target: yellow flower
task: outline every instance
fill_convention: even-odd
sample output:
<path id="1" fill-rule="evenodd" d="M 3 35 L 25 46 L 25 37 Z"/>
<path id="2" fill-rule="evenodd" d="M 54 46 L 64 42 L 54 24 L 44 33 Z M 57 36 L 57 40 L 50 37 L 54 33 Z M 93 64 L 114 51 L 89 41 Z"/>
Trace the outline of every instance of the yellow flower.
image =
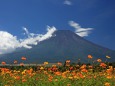
<path id="1" fill-rule="evenodd" d="M 43 70 L 44 68 L 45 67 L 40 67 L 40 70 Z"/>
<path id="2" fill-rule="evenodd" d="M 22 71 L 22 75 L 25 75 L 27 70 L 25 69 L 26 70 Z"/>
<path id="3" fill-rule="evenodd" d="M 53 80 L 57 82 L 59 80 L 57 79 Z"/>
<path id="4" fill-rule="evenodd" d="M 47 65 L 48 63 L 49 62 L 44 62 L 44 65 Z"/>
<path id="5" fill-rule="evenodd" d="M 56 65 L 52 65 L 52 67 L 56 68 L 57 66 Z"/>
<path id="6" fill-rule="evenodd" d="M 111 58 L 111 57 L 107 55 L 106 58 L 109 58 L 107 59 Z"/>
<path id="7" fill-rule="evenodd" d="M 70 77 L 67 78 L 72 79 L 74 78 L 70 76 Z"/>
<path id="8" fill-rule="evenodd" d="M 67 84 L 67 86 L 71 86 L 71 84 Z"/>

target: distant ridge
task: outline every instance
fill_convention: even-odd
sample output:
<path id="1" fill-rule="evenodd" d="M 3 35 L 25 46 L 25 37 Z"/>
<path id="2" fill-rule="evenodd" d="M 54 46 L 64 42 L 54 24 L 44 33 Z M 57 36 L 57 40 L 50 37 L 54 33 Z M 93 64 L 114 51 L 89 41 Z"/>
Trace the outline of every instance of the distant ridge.
<path id="1" fill-rule="evenodd" d="M 19 63 L 22 62 L 20 58 L 23 56 L 24 56 L 28 59 L 27 60 L 23 62 L 28 63 L 44 63 L 42 62 L 46 61 L 54 63 L 59 61 L 63 62 L 68 59 L 72 61 L 73 62 L 77 62 L 78 59 L 81 59 L 82 62 L 87 62 L 87 57 L 90 53 L 92 55 L 94 59 L 101 58 L 103 60 L 104 60 L 107 58 L 104 56 L 108 55 L 112 57 L 109 61 L 115 61 L 115 51 L 95 44 L 79 36 L 73 32 L 69 30 L 58 30 L 56 31 L 55 31 L 52 37 L 46 40 L 42 41 L 35 46 L 31 46 L 34 48 L 30 49 L 18 50 L 17 52 L 9 53 L 11 54 L 0 55 L 0 61 L 6 61 L 8 63 L 13 63 L 14 60 L 18 60 Z"/>

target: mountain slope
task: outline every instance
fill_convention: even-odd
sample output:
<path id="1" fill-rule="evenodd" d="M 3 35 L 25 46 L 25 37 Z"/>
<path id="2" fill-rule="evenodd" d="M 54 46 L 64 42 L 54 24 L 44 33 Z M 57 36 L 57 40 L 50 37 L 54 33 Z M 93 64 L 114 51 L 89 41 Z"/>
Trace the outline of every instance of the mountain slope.
<path id="1" fill-rule="evenodd" d="M 108 55 L 112 57 L 114 57 L 115 55 L 115 51 L 111 50 L 108 49 L 97 45 L 92 43 L 77 35 L 71 31 L 67 30 L 60 30 L 56 31 L 53 35 L 54 36 L 46 40 L 39 43 L 31 49 L 24 50 L 8 54 L 7 54 L 0 56 L 0 61 L 6 61 L 7 63 L 11 63 L 15 60 L 19 60 L 17 61 L 21 62 L 21 57 L 24 56 L 27 58 L 27 62 L 26 60 L 25 63 L 41 63 L 45 61 L 52 62 L 56 62 L 60 61 L 63 62 L 68 59 L 69 59 L 73 62 L 75 62 L 79 59 L 81 59 L 82 62 L 86 62 L 87 60 L 87 55 L 92 54 L 95 59 L 100 58 L 104 60 L 105 60 L 105 56 Z M 112 59 L 112 61 L 115 61 L 115 59 Z"/>

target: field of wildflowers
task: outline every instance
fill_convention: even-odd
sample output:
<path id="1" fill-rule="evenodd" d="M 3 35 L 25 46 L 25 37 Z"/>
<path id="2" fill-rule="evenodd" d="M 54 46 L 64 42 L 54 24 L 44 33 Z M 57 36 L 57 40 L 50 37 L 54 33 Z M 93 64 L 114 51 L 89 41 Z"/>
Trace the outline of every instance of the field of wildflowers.
<path id="1" fill-rule="evenodd" d="M 91 59 L 93 59 L 92 55 L 88 55 L 88 60 L 91 60 L 92 62 L 92 64 L 84 64 L 79 62 L 73 65 L 70 60 L 66 60 L 64 64 L 60 62 L 57 63 L 49 66 L 47 66 L 51 63 L 45 62 L 38 66 L 23 66 L 25 65 L 24 63 L 20 63 L 20 66 L 6 66 L 6 62 L 5 61 L 1 62 L 0 73 L 0 86 L 115 86 L 115 66 L 110 64 L 110 63 L 106 61 L 108 60 L 104 61 L 100 60 L 102 59 L 98 59 L 94 61 Z M 22 57 L 23 62 L 25 61 L 23 60 L 27 60 L 26 57 Z M 17 62 L 15 59 L 14 64 L 18 64 L 18 60 Z M 107 59 L 110 59 L 110 56 L 106 56 Z"/>

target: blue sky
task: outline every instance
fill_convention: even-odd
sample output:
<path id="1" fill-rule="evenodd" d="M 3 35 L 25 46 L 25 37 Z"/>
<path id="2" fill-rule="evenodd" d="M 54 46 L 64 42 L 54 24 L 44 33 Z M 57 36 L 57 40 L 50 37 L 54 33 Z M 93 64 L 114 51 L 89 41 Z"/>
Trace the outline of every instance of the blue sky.
<path id="1" fill-rule="evenodd" d="M 32 32 L 28 34 L 34 33 L 34 37 L 35 35 L 36 34 L 43 34 L 47 33 L 46 28 L 47 30 L 47 26 L 48 26 L 52 27 L 49 29 L 55 28 L 58 30 L 70 30 L 76 33 L 78 33 L 85 32 L 82 34 L 86 33 L 84 34 L 86 35 L 79 35 L 90 41 L 99 45 L 115 50 L 115 4 L 115 0 L 0 0 L 0 31 L 2 31 L 1 35 L 2 35 L 0 40 L 4 39 L 3 38 L 3 32 L 6 32 L 14 37 L 16 36 L 18 38 L 15 38 L 12 40 L 16 39 L 16 40 L 25 38 L 24 31 L 26 34 L 26 30 L 23 29 L 26 28 L 30 32 Z M 8 46 L 2 44 L 0 47 Z M 84 28 L 85 30 L 85 31 L 83 30 Z"/>

